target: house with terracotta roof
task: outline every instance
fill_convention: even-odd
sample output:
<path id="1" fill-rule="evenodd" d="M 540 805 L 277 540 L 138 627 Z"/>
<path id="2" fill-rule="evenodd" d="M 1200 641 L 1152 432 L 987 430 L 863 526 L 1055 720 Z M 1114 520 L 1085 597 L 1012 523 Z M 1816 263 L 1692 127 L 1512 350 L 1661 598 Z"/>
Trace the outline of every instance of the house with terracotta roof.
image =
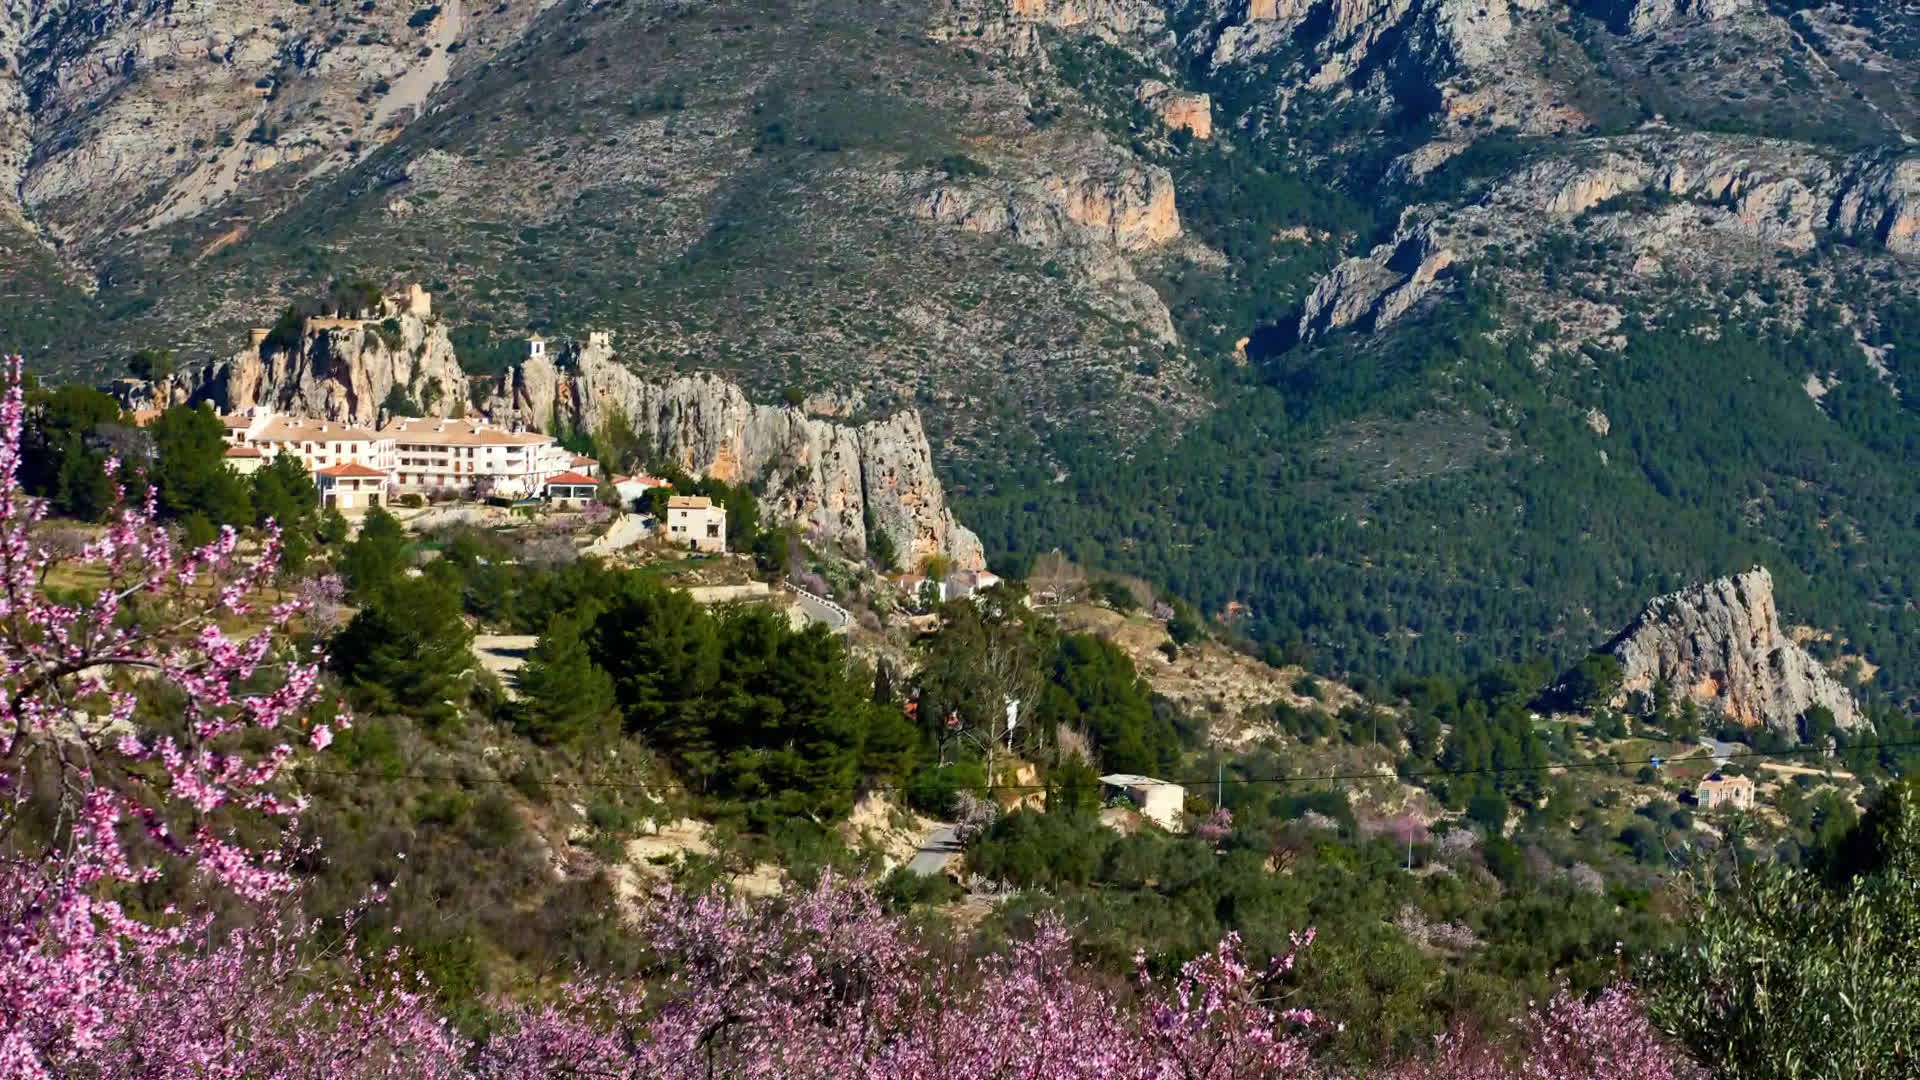
<path id="1" fill-rule="evenodd" d="M 569 462 L 569 470 L 591 477 L 598 477 L 600 473 L 600 465 L 597 460 L 586 456 L 574 455 Z"/>
<path id="2" fill-rule="evenodd" d="M 718 553 L 726 551 L 726 517 L 724 508 L 716 507 L 708 496 L 675 496 L 669 497 L 667 515 L 668 537 L 673 543 L 687 546 L 701 552 Z"/>
<path id="3" fill-rule="evenodd" d="M 621 502 L 624 506 L 631 507 L 651 490 L 655 488 L 664 488 L 671 489 L 671 485 L 663 479 L 643 473 L 612 477 L 612 482 Z"/>
<path id="4" fill-rule="evenodd" d="M 315 474 L 334 466 L 351 463 L 382 471 L 394 492 L 430 494 L 440 492 L 535 496 L 543 494 L 547 477 L 571 471 L 592 477 L 599 465 L 586 458 L 588 468 L 572 469 L 575 456 L 551 437 L 535 432 L 509 430 L 475 418 L 394 418 L 377 431 L 324 420 L 295 417 L 257 408 L 221 417 L 230 446 L 257 450 L 264 461 L 284 452 L 294 454 Z"/>
<path id="5" fill-rule="evenodd" d="M 569 471 L 574 456 L 549 436 L 535 432 L 507 430 L 480 419 L 395 418 L 380 430 L 381 436 L 391 440 L 396 490 L 404 492 L 467 491 L 514 496 L 535 496 L 543 494 L 547 478 Z"/>
<path id="6" fill-rule="evenodd" d="M 547 499 L 556 507 L 581 507 L 593 502 L 599 482 L 592 477 L 575 472 L 568 471 L 546 478 L 544 490 Z"/>
<path id="7" fill-rule="evenodd" d="M 323 506 L 344 511 L 368 509 L 379 505 L 386 487 L 388 474 L 384 471 L 356 463 L 349 462 L 316 470 L 314 474 Z"/>
<path id="8" fill-rule="evenodd" d="M 220 417 L 230 446 L 257 450 L 265 460 L 283 453 L 294 454 L 312 473 L 348 462 L 382 470 L 391 469 L 390 448 L 374 430 L 330 421 L 295 417 L 260 408 Z"/>
<path id="9" fill-rule="evenodd" d="M 235 472 L 244 476 L 257 472 L 266 463 L 266 457 L 259 449 L 249 446 L 229 446 L 223 454 L 226 465 Z"/>

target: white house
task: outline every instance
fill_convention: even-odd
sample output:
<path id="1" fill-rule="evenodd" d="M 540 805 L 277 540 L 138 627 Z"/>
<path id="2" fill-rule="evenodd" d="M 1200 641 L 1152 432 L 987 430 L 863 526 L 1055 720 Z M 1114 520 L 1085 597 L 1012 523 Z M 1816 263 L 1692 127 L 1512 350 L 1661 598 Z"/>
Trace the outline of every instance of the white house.
<path id="1" fill-rule="evenodd" d="M 363 510 L 380 505 L 387 478 L 385 471 L 350 462 L 319 469 L 314 474 L 319 490 L 323 506 L 343 510 Z"/>
<path id="2" fill-rule="evenodd" d="M 1142 816 L 1169 831 L 1182 831 L 1184 825 L 1185 791 L 1181 785 L 1134 774 L 1109 774 L 1100 778 L 1108 798 L 1123 797 L 1132 802 Z"/>
<path id="3" fill-rule="evenodd" d="M 546 478 L 571 471 L 576 456 L 545 434 L 508 430 L 475 418 L 395 418 L 377 431 L 333 422 L 287 416 L 258 408 L 222 418 L 228 443 L 236 451 L 255 450 L 264 461 L 285 452 L 297 456 L 314 474 L 337 465 L 353 463 L 382 471 L 396 492 L 478 491 L 513 496 L 536 496 L 544 491 Z M 246 454 L 229 452 L 229 461 L 241 470 Z M 580 472 L 592 477 L 598 470 L 598 463 L 589 462 Z"/>
<path id="4" fill-rule="evenodd" d="M 479 488 L 493 494 L 534 497 L 543 491 L 546 478 L 567 471 L 574 456 L 549 436 L 534 432 L 506 430 L 479 419 L 396 418 L 381 429 L 381 436 L 391 441 L 396 488 L 402 491 L 464 490 Z"/>
<path id="5" fill-rule="evenodd" d="M 672 542 L 689 546 L 699 551 L 717 553 L 726 551 L 726 518 L 724 509 L 713 505 L 707 496 L 671 496 L 668 501 L 668 536 Z"/>
<path id="6" fill-rule="evenodd" d="M 592 503 L 599 483 L 592 477 L 569 471 L 549 477 L 545 480 L 545 495 L 552 504 L 559 507 L 580 507 Z"/>
<path id="7" fill-rule="evenodd" d="M 672 487 L 663 479 L 642 473 L 622 476 L 615 476 L 612 482 L 623 506 L 631 507 L 636 501 L 644 497 L 647 492 L 655 488 L 668 488 Z"/>

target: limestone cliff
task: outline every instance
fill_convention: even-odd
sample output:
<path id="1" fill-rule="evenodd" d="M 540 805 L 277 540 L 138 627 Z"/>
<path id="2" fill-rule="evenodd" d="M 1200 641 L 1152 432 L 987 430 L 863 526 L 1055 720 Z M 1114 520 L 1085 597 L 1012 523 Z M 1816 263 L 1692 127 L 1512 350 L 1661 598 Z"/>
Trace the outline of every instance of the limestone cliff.
<path id="1" fill-rule="evenodd" d="M 389 320 L 310 319 L 296 344 L 269 341 L 240 350 L 229 357 L 182 371 L 157 395 L 161 401 L 211 402 L 220 412 L 231 412 L 255 406 L 368 427 L 383 419 L 383 408 L 395 390 L 429 415 L 456 416 L 467 410 L 467 383 L 443 323 L 403 313 Z"/>
<path id="2" fill-rule="evenodd" d="M 1863 720 L 1852 694 L 1781 629 L 1769 570 L 1757 568 L 1654 599 L 1637 619 L 1600 650 L 1620 660 L 1625 678 L 1613 705 L 1623 707 L 1635 695 L 1649 694 L 1663 680 L 1679 695 L 1689 695 L 1710 714 L 1717 710 L 1741 724 L 1790 730 L 1801 713 L 1815 704 L 1829 708 L 1841 728 L 1853 728 Z"/>
<path id="3" fill-rule="evenodd" d="M 961 569 L 984 567 L 984 554 L 977 536 L 956 522 L 933 470 L 931 449 L 917 413 L 907 411 L 857 426 L 811 416 L 798 407 L 755 404 L 735 385 L 713 375 L 678 376 L 664 381 L 648 380 L 620 363 L 604 344 L 572 349 L 561 361 L 532 357 L 501 378 L 486 406 L 493 418 L 545 429 L 557 419 L 571 427 L 595 431 L 618 414 L 654 449 L 694 474 L 755 486 L 765 510 L 776 520 L 800 524 L 807 532 L 856 554 L 867 551 L 871 529 L 887 533 L 897 547 L 903 564 L 913 565 L 929 554 L 946 553 Z"/>
<path id="4" fill-rule="evenodd" d="M 1340 327 L 1369 329 L 1387 326 L 1445 283 L 1440 272 L 1474 262 L 1483 252 L 1524 253 L 1552 233 L 1542 224 L 1566 229 L 1617 250 L 1640 277 L 1672 269 L 1694 272 L 1746 258 L 1771 260 L 1777 250 L 1807 251 L 1827 232 L 1905 259 L 1920 255 L 1920 155 L 1887 156 L 1875 151 L 1840 160 L 1793 144 L 1697 134 L 1648 134 L 1588 140 L 1513 172 L 1468 206 L 1409 208 L 1392 240 L 1359 257 L 1347 259 L 1323 276 L 1303 308 L 1296 332 L 1305 341 Z M 1652 204 L 1651 208 L 1611 208 L 1630 197 Z"/>

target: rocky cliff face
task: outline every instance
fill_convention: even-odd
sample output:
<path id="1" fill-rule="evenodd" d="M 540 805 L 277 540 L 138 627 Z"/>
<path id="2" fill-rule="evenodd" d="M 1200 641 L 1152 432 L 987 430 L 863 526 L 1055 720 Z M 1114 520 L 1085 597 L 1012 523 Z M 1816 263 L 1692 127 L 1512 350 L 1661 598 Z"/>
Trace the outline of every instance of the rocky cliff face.
<path id="1" fill-rule="evenodd" d="M 363 158 L 423 110 L 430 95 L 449 79 L 456 61 L 482 59 L 520 36 L 535 13 L 534 4 L 473 10 L 473 0 L 441 0 L 437 3 L 333 5 L 277 0 L 246 4 L 147 2 L 107 5 L 88 0 L 54 0 L 9 6 L 0 30 L 0 205 L 27 212 L 55 239 L 84 243 L 161 226 L 219 206 L 269 170 L 298 164 L 302 182 Z"/>
<path id="2" fill-rule="evenodd" d="M 223 413 L 259 406 L 283 412 L 370 427 L 383 420 L 383 408 L 396 389 L 430 416 L 457 416 L 467 411 L 467 382 L 442 323 L 405 314 L 390 321 L 312 320 L 294 348 L 272 343 L 243 349 L 228 357 L 179 372 L 156 396 L 166 402 L 210 402 Z"/>
<path id="3" fill-rule="evenodd" d="M 712 375 L 683 376 L 661 381 L 647 380 L 617 361 L 607 347 L 579 347 L 559 362 L 531 358 L 503 377 L 485 408 L 496 418 L 544 430 L 557 419 L 570 426 L 594 431 L 619 415 L 658 452 L 695 474 L 755 486 L 768 513 L 778 521 L 799 523 L 810 533 L 857 554 L 867 551 L 873 530 L 888 534 L 908 567 L 930 554 L 945 553 L 962 569 L 983 568 L 984 554 L 978 538 L 955 520 L 933 468 L 931 450 L 918 414 L 909 410 L 856 426 L 811 416 L 799 408 L 754 404 L 738 386 Z"/>
<path id="4" fill-rule="evenodd" d="M 1729 264 L 1769 265 L 1780 251 L 1808 251 L 1824 233 L 1904 259 L 1920 258 L 1920 155 L 1872 152 L 1841 159 L 1790 143 L 1658 132 L 1585 141 L 1505 176 L 1472 205 L 1411 207 L 1393 239 L 1341 264 L 1321 279 L 1303 308 L 1296 333 L 1307 341 L 1338 328 L 1375 329 L 1388 325 L 1445 284 L 1446 271 L 1457 275 L 1487 252 L 1498 252 L 1504 261 L 1527 252 L 1562 229 L 1614 252 L 1628 281 L 1677 270 L 1690 274 Z M 1631 198 L 1649 205 L 1621 206 Z"/>
<path id="5" fill-rule="evenodd" d="M 1621 661 L 1625 678 L 1614 706 L 1624 707 L 1633 695 L 1650 694 L 1657 683 L 1665 681 L 1677 695 L 1689 695 L 1710 714 L 1717 710 L 1743 725 L 1791 730 L 1800 714 L 1815 704 L 1829 708 L 1841 728 L 1855 728 L 1863 719 L 1853 696 L 1816 660 L 1782 631 L 1774 600 L 1772 576 L 1765 568 L 1756 569 L 1654 599 L 1637 619 L 1601 650 Z"/>

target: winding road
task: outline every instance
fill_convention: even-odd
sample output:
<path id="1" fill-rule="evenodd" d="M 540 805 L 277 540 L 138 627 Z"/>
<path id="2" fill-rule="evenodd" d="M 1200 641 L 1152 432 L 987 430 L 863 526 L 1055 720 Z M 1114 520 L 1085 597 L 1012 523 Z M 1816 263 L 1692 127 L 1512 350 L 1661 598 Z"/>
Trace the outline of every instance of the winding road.
<path id="1" fill-rule="evenodd" d="M 925 877 L 941 873 L 951 859 L 961 851 L 955 826 L 943 825 L 930 830 L 920 842 L 917 853 L 907 865 L 912 873 Z"/>

